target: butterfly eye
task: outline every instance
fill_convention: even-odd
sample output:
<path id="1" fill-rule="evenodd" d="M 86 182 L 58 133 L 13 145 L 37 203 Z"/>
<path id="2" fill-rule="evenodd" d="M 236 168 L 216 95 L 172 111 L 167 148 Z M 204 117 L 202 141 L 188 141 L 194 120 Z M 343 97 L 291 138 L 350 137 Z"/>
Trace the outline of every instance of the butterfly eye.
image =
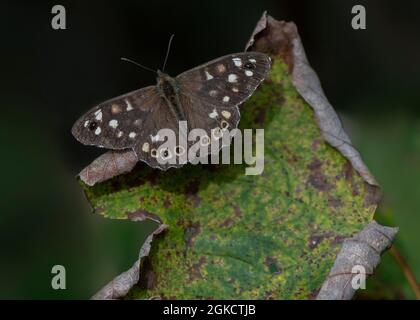
<path id="1" fill-rule="evenodd" d="M 156 149 L 152 149 L 150 154 L 152 154 L 150 155 L 154 158 L 157 158 L 158 154 L 157 150 Z"/>
<path id="2" fill-rule="evenodd" d="M 248 62 L 244 64 L 244 67 L 247 69 L 254 69 L 255 67 L 255 65 L 253 63 L 249 62 Z"/>
<path id="3" fill-rule="evenodd" d="M 229 127 L 229 123 L 224 120 L 223 121 L 222 119 L 221 124 L 222 129 L 227 129 Z"/>
<path id="4" fill-rule="evenodd" d="M 177 145 L 174 150 L 175 154 L 178 156 L 183 155 L 185 152 L 185 148 L 179 145 Z"/>
<path id="5" fill-rule="evenodd" d="M 93 122 L 90 122 L 88 127 L 90 131 L 91 130 L 92 131 L 96 129 L 97 127 L 97 123 L 95 121 L 91 121 Z"/>

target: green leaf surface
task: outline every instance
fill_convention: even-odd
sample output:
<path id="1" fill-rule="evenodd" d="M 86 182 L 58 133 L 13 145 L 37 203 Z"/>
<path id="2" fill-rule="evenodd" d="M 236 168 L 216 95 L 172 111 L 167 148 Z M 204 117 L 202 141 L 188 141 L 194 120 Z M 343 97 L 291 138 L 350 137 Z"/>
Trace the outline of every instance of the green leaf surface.
<path id="1" fill-rule="evenodd" d="M 132 289 L 127 298 L 143 298 L 156 297 L 182 299 L 296 299 L 313 297 L 324 281 L 340 248 L 342 240 L 358 232 L 372 219 L 376 206 L 378 190 L 364 182 L 340 153 L 325 143 L 314 119 L 312 110 L 297 93 L 288 74 L 286 65 L 281 59 L 274 59 L 270 76 L 241 108 L 240 128 L 264 129 L 265 149 L 265 167 L 261 176 L 245 176 L 245 165 L 188 165 L 182 168 L 161 172 L 140 164 L 130 173 L 90 187 L 82 184 L 95 212 L 109 218 L 120 219 L 134 219 L 138 216 L 158 217 L 169 229 L 154 240 L 151 252 L 141 272 L 139 284 Z"/>

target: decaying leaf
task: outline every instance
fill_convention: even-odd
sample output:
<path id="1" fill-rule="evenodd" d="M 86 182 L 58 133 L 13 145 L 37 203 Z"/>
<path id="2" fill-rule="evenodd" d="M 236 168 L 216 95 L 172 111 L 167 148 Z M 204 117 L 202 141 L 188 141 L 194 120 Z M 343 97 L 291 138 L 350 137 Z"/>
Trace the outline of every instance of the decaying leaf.
<path id="1" fill-rule="evenodd" d="M 105 217 L 131 220 L 150 218 L 167 226 L 166 232 L 155 240 L 143 267 L 133 266 L 124 277 L 130 279 L 117 296 L 110 291 L 111 283 L 95 297 L 120 297 L 138 280 L 128 293 L 127 298 L 144 299 L 156 297 L 179 299 L 288 299 L 313 298 L 326 278 L 344 239 L 361 231 L 372 219 L 379 197 L 376 184 L 345 134 L 332 107 L 327 103 L 315 74 L 307 63 L 295 26 L 291 23 L 279 22 L 264 14 L 251 41 L 251 49 L 269 53 L 274 61 L 268 78 L 250 100 L 241 107 L 240 129 L 264 129 L 265 153 L 264 172 L 257 176 L 245 176 L 245 165 L 188 165 L 180 169 L 163 172 L 139 164 L 129 173 L 104 182 L 104 177 L 110 177 L 123 170 L 115 170 L 110 174 L 97 170 L 94 179 L 81 177 L 85 192 L 95 211 Z M 105 167 L 102 161 L 97 167 Z"/>
<path id="2" fill-rule="evenodd" d="M 113 151 L 109 151 L 102 155 L 96 159 L 87 167 L 80 172 L 79 176 L 82 181 L 87 185 L 92 186 L 96 184 L 110 179 L 121 174 L 129 172 L 133 169 L 136 164 L 138 160 L 136 155 L 134 151 L 130 149 L 131 150 Z"/>
<path id="3" fill-rule="evenodd" d="M 373 274 L 374 270 L 380 261 L 380 256 L 383 251 L 390 247 L 395 236 L 398 231 L 398 228 L 383 227 L 374 221 L 369 224 L 358 234 L 344 241 L 342 247 L 328 276 L 317 296 L 317 300 L 347 300 L 352 298 L 358 286 L 352 285 L 352 279 L 362 273 L 366 276 Z M 363 268 L 354 269 L 355 266 Z"/>
<path id="4" fill-rule="evenodd" d="M 309 64 L 295 24 L 291 22 L 278 21 L 271 17 L 264 12 L 255 29 L 246 47 L 246 50 L 251 50 L 267 52 L 281 56 L 288 65 L 292 78 L 294 86 L 299 93 L 314 110 L 315 117 L 322 134 L 325 140 L 334 147 L 338 149 L 351 163 L 355 170 L 358 171 L 365 181 L 372 185 L 378 186 L 377 182 L 366 166 L 361 158 L 360 154 L 353 146 L 349 137 L 343 128 L 341 122 L 333 108 L 326 97 L 321 86 L 319 78 Z"/>
<path id="5" fill-rule="evenodd" d="M 134 285 L 138 283 L 143 259 L 148 256 L 151 248 L 151 242 L 155 236 L 161 233 L 165 230 L 167 226 L 162 223 L 154 232 L 147 237 L 143 245 L 141 246 L 138 259 L 133 265 L 130 269 L 122 273 L 115 278 L 92 297 L 93 300 L 104 300 L 117 299 L 125 296 Z"/>

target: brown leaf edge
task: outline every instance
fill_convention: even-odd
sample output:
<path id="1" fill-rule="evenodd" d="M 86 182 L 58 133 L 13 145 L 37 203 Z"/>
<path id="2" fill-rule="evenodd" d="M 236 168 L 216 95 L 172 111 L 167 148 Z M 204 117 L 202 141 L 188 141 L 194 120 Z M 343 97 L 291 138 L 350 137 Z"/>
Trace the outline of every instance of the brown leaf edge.
<path id="1" fill-rule="evenodd" d="M 91 299 L 94 300 L 108 300 L 121 298 L 125 296 L 134 285 L 138 283 L 140 275 L 142 264 L 143 258 L 148 256 L 150 252 L 151 246 L 152 241 L 155 236 L 162 233 L 168 227 L 164 224 L 160 224 L 146 239 L 140 249 L 138 258 L 131 268 L 117 276 L 110 282 L 97 292 Z"/>
<path id="2" fill-rule="evenodd" d="M 281 56 L 289 68 L 293 83 L 301 97 L 313 108 L 316 121 L 320 129 L 324 140 L 339 151 L 343 156 L 349 160 L 355 170 L 360 174 L 364 181 L 373 186 L 379 186 L 374 177 L 370 172 L 363 161 L 359 152 L 354 148 L 349 137 L 345 131 L 338 116 L 326 97 L 321 86 L 319 78 L 308 62 L 296 25 L 292 22 L 278 21 L 264 12 L 257 24 L 244 50 L 265 52 L 274 55 Z"/>
<path id="3" fill-rule="evenodd" d="M 103 154 L 97 158 L 89 165 L 82 170 L 78 175 L 83 182 L 89 186 L 93 186 L 98 183 L 105 181 L 114 177 L 118 175 L 130 172 L 134 167 L 138 161 L 137 155 L 135 153 L 131 148 L 126 150 L 116 151 L 109 151 Z"/>
<path id="4" fill-rule="evenodd" d="M 375 221 L 371 221 L 362 231 L 351 238 L 344 240 L 341 250 L 337 256 L 333 266 L 328 276 L 324 282 L 316 298 L 318 300 L 351 300 L 357 290 L 352 287 L 352 279 L 361 273 L 352 273 L 353 266 L 361 266 L 364 268 L 366 277 L 372 274 L 374 270 L 379 263 L 381 254 L 392 245 L 393 240 L 399 229 L 380 225 Z"/>

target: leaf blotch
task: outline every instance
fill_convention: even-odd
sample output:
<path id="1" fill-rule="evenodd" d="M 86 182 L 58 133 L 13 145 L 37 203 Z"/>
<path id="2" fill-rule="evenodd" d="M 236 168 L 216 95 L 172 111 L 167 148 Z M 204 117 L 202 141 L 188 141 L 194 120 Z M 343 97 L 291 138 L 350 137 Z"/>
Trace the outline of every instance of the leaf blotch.
<path id="1" fill-rule="evenodd" d="M 186 227 L 184 233 L 184 240 L 186 244 L 188 247 L 192 247 L 194 245 L 195 239 L 200 232 L 201 231 L 200 224 L 198 223 L 188 223 Z"/>
<path id="2" fill-rule="evenodd" d="M 201 256 L 198 262 L 192 265 L 190 269 L 189 270 L 189 281 L 192 281 L 196 279 L 202 279 L 203 277 L 203 275 L 201 271 L 202 266 L 206 263 L 207 260 L 205 256 Z"/>
<path id="3" fill-rule="evenodd" d="M 324 173 L 322 169 L 323 165 L 321 161 L 319 159 L 315 158 L 308 166 L 308 168 L 311 172 L 308 178 L 308 183 L 318 190 L 321 191 L 327 191 L 331 190 L 333 186 L 328 182 L 328 178 L 327 177 Z"/>
<path id="4" fill-rule="evenodd" d="M 269 273 L 276 275 L 282 274 L 283 270 L 281 266 L 275 258 L 271 257 L 266 257 L 265 260 L 265 265 L 267 266 Z"/>

